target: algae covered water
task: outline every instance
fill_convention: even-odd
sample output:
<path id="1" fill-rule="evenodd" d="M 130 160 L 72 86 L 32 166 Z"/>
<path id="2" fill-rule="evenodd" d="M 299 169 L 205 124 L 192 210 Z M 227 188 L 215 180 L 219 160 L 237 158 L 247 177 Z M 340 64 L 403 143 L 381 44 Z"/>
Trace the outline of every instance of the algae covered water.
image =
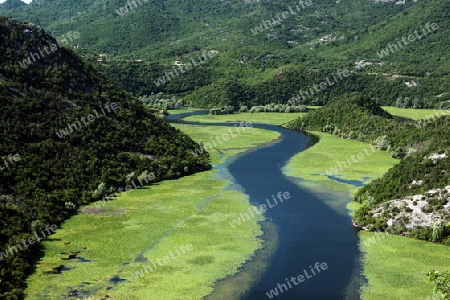
<path id="1" fill-rule="evenodd" d="M 261 278 L 245 298 L 249 300 L 272 299 L 359 299 L 359 288 L 361 284 L 361 255 L 358 244 L 359 240 L 357 234 L 351 224 L 349 215 L 345 213 L 345 206 L 337 210 L 328 205 L 313 191 L 304 189 L 282 174 L 281 169 L 291 157 L 307 148 L 311 138 L 301 133 L 270 125 L 254 124 L 253 127 L 276 131 L 282 135 L 279 141 L 239 155 L 228 167 L 228 171 L 233 177 L 236 184 L 240 185 L 249 196 L 252 204 L 264 210 L 265 217 L 276 226 L 278 234 L 278 248 L 267 269 L 262 271 Z M 209 123 L 185 122 L 192 124 L 227 126 L 234 126 L 234 123 Z M 243 212 L 244 217 L 251 212 Z"/>
<path id="2" fill-rule="evenodd" d="M 290 198 L 267 210 L 266 214 L 278 228 L 278 249 L 269 267 L 266 271 L 261 282 L 254 287 L 250 295 L 246 298 L 251 300 L 276 298 L 277 299 L 359 299 L 360 255 L 357 234 L 351 225 L 349 216 L 333 209 L 320 198 L 310 191 L 305 190 L 286 178 L 281 171 L 281 167 L 285 165 L 289 159 L 297 153 L 306 149 L 310 138 L 300 133 L 268 125 L 255 125 L 255 127 L 278 131 L 283 135 L 278 143 L 252 151 L 242 155 L 229 166 L 229 171 L 250 197 L 251 201 L 256 205 L 265 203 L 267 199 L 276 198 L 279 192 L 289 192 Z"/>

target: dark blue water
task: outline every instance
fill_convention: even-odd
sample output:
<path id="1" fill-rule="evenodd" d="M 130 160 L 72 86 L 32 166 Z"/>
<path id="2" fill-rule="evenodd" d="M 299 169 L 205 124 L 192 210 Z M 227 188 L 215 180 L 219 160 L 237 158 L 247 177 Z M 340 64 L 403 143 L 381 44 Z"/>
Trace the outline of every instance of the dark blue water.
<path id="1" fill-rule="evenodd" d="M 197 111 L 187 112 L 185 113 L 173 114 L 165 116 L 165 120 L 171 123 L 176 123 L 178 122 L 183 123 L 187 123 L 181 119 L 190 116 L 200 115 L 204 115 L 209 113 L 209 111 L 205 110 L 199 110 Z"/>
<path id="2" fill-rule="evenodd" d="M 250 197 L 252 203 L 265 203 L 267 198 L 280 192 L 290 192 L 291 198 L 268 210 L 267 215 L 272 216 L 272 220 L 278 228 L 279 238 L 279 247 L 274 259 L 262 281 L 257 285 L 246 299 L 269 299 L 266 293 L 282 284 L 286 284 L 286 278 L 290 280 L 292 276 L 304 275 L 304 269 L 311 276 L 310 266 L 314 266 L 316 262 L 327 264 L 328 268 L 314 276 L 296 285 L 291 281 L 292 288 L 279 294 L 276 299 L 360 299 L 357 290 L 349 294 L 345 291 L 355 273 L 360 267 L 358 262 L 360 256 L 357 233 L 349 223 L 350 217 L 337 213 L 316 196 L 302 189 L 287 179 L 279 169 L 295 154 L 306 149 L 309 138 L 300 133 L 272 126 L 265 126 L 253 125 L 255 127 L 273 130 L 282 133 L 281 141 L 269 147 L 265 147 L 242 155 L 229 166 L 229 171 Z"/>
<path id="3" fill-rule="evenodd" d="M 253 205 L 266 204 L 269 198 L 273 206 L 272 195 L 276 196 L 278 192 L 289 192 L 290 198 L 267 210 L 266 215 L 271 216 L 273 223 L 278 227 L 279 243 L 278 250 L 260 282 L 255 285 L 250 294 L 244 299 L 251 300 L 269 299 L 267 293 L 276 288 L 282 287 L 283 291 L 275 299 L 313 299 L 359 299 L 359 275 L 361 254 L 359 250 L 357 233 L 350 224 L 350 217 L 344 214 L 340 214 L 328 206 L 317 196 L 301 188 L 290 181 L 282 174 L 281 169 L 291 157 L 307 148 L 310 138 L 304 134 L 269 125 L 253 124 L 253 127 L 276 131 L 283 135 L 280 141 L 269 146 L 259 148 L 241 155 L 228 166 L 228 170 L 238 184 L 242 186 Z M 307 279 L 305 273 L 311 276 L 310 266 L 314 266 L 315 262 L 327 264 L 328 268 Z M 306 279 L 300 283 L 296 280 L 297 285 L 290 281 L 291 289 L 285 281 L 303 274 Z M 234 124 L 210 124 L 208 125 L 234 126 Z M 350 282 L 355 287 L 349 290 Z M 285 284 L 286 288 L 280 284 Z"/>
<path id="4" fill-rule="evenodd" d="M 327 178 L 341 183 L 348 184 L 352 185 L 356 187 L 361 187 L 365 185 L 364 182 L 356 180 L 347 180 L 336 176 L 328 175 L 327 174 Z"/>

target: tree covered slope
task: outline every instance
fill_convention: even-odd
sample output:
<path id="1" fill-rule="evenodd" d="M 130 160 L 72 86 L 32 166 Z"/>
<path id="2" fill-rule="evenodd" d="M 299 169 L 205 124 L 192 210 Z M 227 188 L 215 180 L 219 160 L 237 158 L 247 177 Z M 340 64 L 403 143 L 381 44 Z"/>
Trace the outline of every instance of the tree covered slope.
<path id="1" fill-rule="evenodd" d="M 390 114 L 385 111 L 372 98 L 360 93 L 350 93 L 334 99 L 322 107 L 288 124 L 288 127 L 295 130 L 306 130 L 327 132 L 344 138 L 357 139 L 364 142 L 374 142 L 378 137 L 403 126 L 403 124 L 395 119 Z"/>
<path id="2" fill-rule="evenodd" d="M 448 45 L 449 11 L 447 1 L 433 0 L 422 2 L 407 1 L 399 6 L 395 1 L 386 2 L 370 1 L 308 1 L 288 3 L 284 1 L 150 1 L 133 4 L 121 15 L 117 12 L 126 7 L 127 1 L 100 0 L 95 2 L 61 0 L 57 5 L 47 0 L 35 0 L 32 4 L 13 9 L 4 9 L 2 13 L 30 21 L 52 31 L 56 37 L 71 31 L 80 31 L 80 38 L 72 45 L 79 44 L 83 49 L 77 50 L 90 60 L 96 59 L 100 53 L 108 53 L 107 62 L 94 64 L 97 68 L 109 76 L 117 84 L 138 96 L 161 92 L 183 98 L 200 107 L 209 107 L 231 104 L 238 110 L 241 103 L 248 106 L 272 103 L 286 103 L 301 90 L 318 84 L 338 70 L 346 69 L 353 75 L 304 100 L 304 104 L 322 104 L 337 96 L 356 91 L 362 91 L 385 105 L 412 105 L 405 98 L 414 99 L 414 107 L 436 107 L 448 105 L 449 96 L 448 61 L 445 56 Z M 217 51 L 217 56 L 163 84 L 154 84 L 176 69 L 173 62 L 180 60 L 183 64 L 197 58 L 204 51 Z M 426 36 L 401 46 L 390 45 L 434 22 L 439 28 L 428 32 Z M 417 82 L 418 86 L 408 87 L 406 82 Z M 230 89 L 227 82 L 234 83 Z M 285 12 L 286 18 L 280 17 Z"/>
<path id="3" fill-rule="evenodd" d="M 32 264 L 39 253 L 39 243 L 33 244 L 16 253 L 6 249 L 14 249 L 21 240 L 26 240 L 47 226 L 57 225 L 76 212 L 78 207 L 113 192 L 134 182 L 143 184 L 187 175 L 210 168 L 207 155 L 193 156 L 191 151 L 199 146 L 183 133 L 146 111 L 138 100 L 113 85 L 102 75 L 71 51 L 63 47 L 50 48 L 58 42 L 39 27 L 6 18 L 0 18 L 0 99 L 1 107 L 0 130 L 2 137 L 0 144 L 0 224 L 0 289 L 0 299 L 21 299 L 25 278 L 32 270 Z M 23 68 L 18 62 L 42 50 L 39 59 L 35 54 L 32 65 Z"/>
<path id="4" fill-rule="evenodd" d="M 450 245 L 450 177 L 448 172 L 450 165 L 450 139 L 448 132 L 450 125 L 450 117 L 443 116 L 417 122 L 396 119 L 385 111 L 372 98 L 356 93 L 337 98 L 326 105 L 292 122 L 288 126 L 295 130 L 321 131 L 349 139 L 355 139 L 375 145 L 381 150 L 387 150 L 392 157 L 402 158 L 401 162 L 389 170 L 384 176 L 371 182 L 357 191 L 355 200 L 362 204 L 354 217 L 357 225 L 369 230 L 388 231 Z"/>

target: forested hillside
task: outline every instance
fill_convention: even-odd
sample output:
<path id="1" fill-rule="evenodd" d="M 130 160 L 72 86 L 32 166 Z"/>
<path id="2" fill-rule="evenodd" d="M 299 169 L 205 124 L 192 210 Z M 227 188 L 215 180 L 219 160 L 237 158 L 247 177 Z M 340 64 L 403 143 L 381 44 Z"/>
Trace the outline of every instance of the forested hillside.
<path id="1" fill-rule="evenodd" d="M 386 230 L 390 227 L 396 227 L 396 233 L 436 242 L 441 242 L 450 246 L 450 214 L 448 210 L 450 198 L 450 177 L 448 171 L 450 167 L 450 139 L 448 132 L 450 125 L 450 116 L 443 116 L 434 120 L 430 120 L 421 126 L 415 127 L 407 126 L 388 135 L 388 139 L 397 154 L 403 153 L 406 157 L 397 165 L 392 168 L 381 178 L 374 181 L 360 189 L 355 196 L 355 200 L 363 205 L 356 214 L 355 219 L 360 226 L 364 226 L 372 230 Z"/>
<path id="2" fill-rule="evenodd" d="M 71 30 L 77 30 L 82 34 L 81 42 L 85 47 L 100 52 L 107 52 L 118 57 L 132 57 L 138 55 L 145 59 L 154 58 L 159 59 L 191 53 L 208 46 L 213 46 L 235 58 L 253 53 L 263 53 L 268 50 L 286 49 L 289 45 L 288 40 L 295 40 L 299 45 L 331 33 L 337 36 L 342 34 L 349 35 L 362 28 L 377 24 L 388 17 L 404 11 L 414 4 L 396 5 L 392 3 L 381 4 L 370 1 L 357 1 L 351 4 L 341 3 L 332 0 L 318 1 L 307 1 L 302 6 L 299 2 L 271 1 L 223 1 L 217 0 L 181 1 L 177 0 L 128 2 L 124 0 L 102 0 L 94 2 L 86 0 L 77 1 L 61 0 L 56 4 L 50 0 L 34 0 L 31 4 L 12 10 L 4 10 L 11 16 L 27 20 L 61 34 Z M 259 26 L 263 20 L 270 20 L 278 14 L 290 8 L 295 10 L 277 26 L 273 26 L 256 35 L 251 29 Z M 8 0 L 2 5 L 5 7 L 18 0 Z M 242 49 L 236 48 L 237 43 L 241 45 Z M 93 25 L 97 30 L 91 30 Z"/>
<path id="3" fill-rule="evenodd" d="M 28 241 L 43 230 L 53 225 L 58 226 L 81 206 L 133 184 L 141 185 L 187 175 L 210 168 L 207 155 L 192 156 L 191 151 L 199 146 L 183 133 L 146 111 L 138 99 L 115 87 L 102 75 L 70 50 L 58 46 L 56 40 L 39 27 L 2 17 L 0 23 L 0 96 L 1 107 L 0 130 L 2 134 L 0 145 L 0 252 L 0 299 L 22 299 L 25 276 L 32 271 L 33 262 L 39 257 L 40 245 L 36 242 L 25 247 L 20 241 Z M 19 63 L 31 56 L 33 60 L 29 66 L 23 67 Z"/>
<path id="4" fill-rule="evenodd" d="M 391 115 L 382 109 L 376 101 L 366 95 L 359 93 L 346 94 L 341 97 L 334 99 L 324 106 L 312 112 L 307 115 L 289 123 L 288 127 L 295 130 L 305 130 L 326 132 L 343 138 L 356 139 L 363 142 L 379 144 L 379 140 L 388 133 L 405 126 L 405 124 L 397 120 Z M 387 144 L 387 136 L 385 139 Z M 387 146 L 382 150 L 386 150 Z"/>
<path id="5" fill-rule="evenodd" d="M 281 1 L 164 1 L 149 1 L 127 7 L 127 1 L 102 0 L 94 2 L 61 0 L 57 5 L 47 0 L 35 0 L 32 4 L 13 9 L 4 9 L 4 13 L 17 18 L 25 19 L 49 29 L 56 37 L 75 30 L 80 31 L 80 39 L 70 44 L 81 46 L 75 50 L 93 62 L 101 53 L 108 54 L 103 62 L 96 62 L 95 66 L 121 87 L 138 96 L 161 92 L 184 100 L 198 107 L 209 108 L 222 105 L 231 105 L 237 110 L 243 105 L 250 106 L 271 103 L 286 103 L 297 96 L 301 90 L 306 91 L 333 77 L 338 70 L 347 70 L 351 75 L 330 84 L 324 89 L 315 90 L 314 95 L 299 99 L 300 104 L 321 104 L 349 92 L 362 91 L 382 104 L 417 108 L 448 107 L 450 103 L 448 61 L 445 57 L 449 24 L 449 2 L 444 0 L 408 1 L 400 5 L 393 1 L 386 2 L 370 1 L 305 1 L 303 5 Z M 179 68 L 197 58 L 205 51 L 214 51 L 215 56 L 181 74 Z M 424 36 L 409 43 L 391 46 L 418 30 Z M 163 84 L 156 84 L 162 78 L 171 78 Z M 284 10 L 289 14 L 277 22 Z M 431 24 L 436 24 L 437 28 L 426 30 Z M 17 1 L 8 0 L 3 7 Z M 125 7 L 129 12 L 119 14 Z M 170 75 L 177 70 L 180 74 Z"/>
<path id="6" fill-rule="evenodd" d="M 312 112 L 288 124 L 291 129 L 305 131 L 321 131 L 348 139 L 355 139 L 375 145 L 381 150 L 385 150 L 392 156 L 403 160 L 392 168 L 381 178 L 375 180 L 358 190 L 354 199 L 362 205 L 355 215 L 356 224 L 370 230 L 388 231 L 401 234 L 450 245 L 450 214 L 444 209 L 449 201 L 449 193 L 445 188 L 450 186 L 449 166 L 450 139 L 448 132 L 450 125 L 450 117 L 444 116 L 416 122 L 409 120 L 395 118 L 382 109 L 373 99 L 358 93 L 352 93 L 333 100 L 323 107 Z"/>

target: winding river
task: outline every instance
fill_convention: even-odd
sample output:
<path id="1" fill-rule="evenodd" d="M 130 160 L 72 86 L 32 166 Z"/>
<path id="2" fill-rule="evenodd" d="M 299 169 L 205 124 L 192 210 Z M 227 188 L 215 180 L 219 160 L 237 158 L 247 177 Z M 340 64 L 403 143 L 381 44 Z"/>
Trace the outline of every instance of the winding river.
<path id="1" fill-rule="evenodd" d="M 260 281 L 256 284 L 245 299 L 250 300 L 271 299 L 267 293 L 277 288 L 278 296 L 272 293 L 272 298 L 297 300 L 302 299 L 310 300 L 333 299 L 359 299 L 359 288 L 361 284 L 361 255 L 358 244 L 360 239 L 350 223 L 350 219 L 343 206 L 338 210 L 327 202 L 334 202 L 332 193 L 326 201 L 315 193 L 301 187 L 284 175 L 280 169 L 296 154 L 304 150 L 309 146 L 310 138 L 304 134 L 271 125 L 253 124 L 253 127 L 279 132 L 282 138 L 278 141 L 241 154 L 227 166 L 228 172 L 233 176 L 235 183 L 240 185 L 249 196 L 252 204 L 258 206 L 270 202 L 273 207 L 267 208 L 266 215 L 278 229 L 278 249 Z M 276 197 L 279 192 L 289 192 L 290 198 L 275 205 L 272 195 Z M 234 123 L 210 123 L 184 122 L 183 123 L 220 126 L 234 126 Z M 193 114 L 172 115 L 168 120 L 173 121 Z"/>

